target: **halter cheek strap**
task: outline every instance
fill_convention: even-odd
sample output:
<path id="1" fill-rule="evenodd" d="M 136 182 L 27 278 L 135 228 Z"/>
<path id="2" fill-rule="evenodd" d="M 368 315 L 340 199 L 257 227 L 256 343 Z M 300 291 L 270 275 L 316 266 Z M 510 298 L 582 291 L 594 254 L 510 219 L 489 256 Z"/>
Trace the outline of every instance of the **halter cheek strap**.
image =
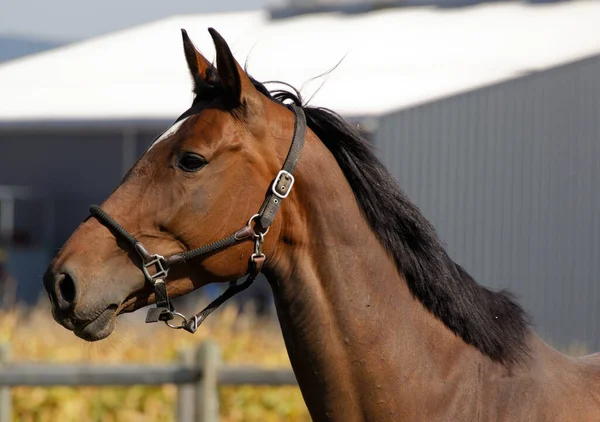
<path id="1" fill-rule="evenodd" d="M 295 116 L 294 133 L 290 149 L 281 170 L 272 183 L 259 212 L 251 217 L 245 226 L 225 238 L 192 250 L 179 253 L 166 257 L 156 254 L 150 254 L 141 242 L 140 242 L 99 206 L 93 204 L 89 210 L 91 215 L 111 231 L 116 238 L 126 241 L 129 247 L 135 250 L 142 259 L 141 269 L 147 281 L 153 285 L 155 296 L 155 307 L 149 309 L 146 319 L 147 324 L 162 321 L 170 327 L 194 333 L 207 316 L 230 298 L 249 287 L 261 272 L 266 258 L 262 250 L 264 239 L 283 201 L 289 194 L 294 183 L 293 173 L 300 159 L 306 132 L 306 118 L 303 109 L 295 105 L 289 105 Z M 176 311 L 168 296 L 166 280 L 171 267 L 208 254 L 221 250 L 250 239 L 254 239 L 254 251 L 250 258 L 246 279 L 240 284 L 233 280 L 226 291 L 214 300 L 200 312 L 188 318 Z M 182 319 L 179 325 L 171 323 L 176 317 Z"/>
<path id="2" fill-rule="evenodd" d="M 263 228 L 268 228 L 272 224 L 282 202 L 290 194 L 294 181 L 293 174 L 300 160 L 301 153 L 304 143 L 306 128 L 306 122 L 303 109 L 295 106 L 292 106 L 296 115 L 293 139 L 282 169 L 278 174 L 271 186 L 271 190 L 267 193 L 266 198 L 258 213 L 260 219 L 260 223 Z"/>

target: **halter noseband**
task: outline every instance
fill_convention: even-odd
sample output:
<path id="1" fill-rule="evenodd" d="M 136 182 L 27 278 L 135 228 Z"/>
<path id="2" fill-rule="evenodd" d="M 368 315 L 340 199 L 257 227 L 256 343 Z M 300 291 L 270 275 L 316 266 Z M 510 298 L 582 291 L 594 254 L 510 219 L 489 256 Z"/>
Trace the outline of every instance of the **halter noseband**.
<path id="1" fill-rule="evenodd" d="M 126 241 L 140 256 L 142 260 L 141 269 L 145 277 L 154 287 L 156 307 L 148 309 L 146 320 L 147 324 L 162 321 L 170 327 L 194 333 L 207 316 L 227 300 L 250 286 L 260 273 L 266 258 L 262 250 L 264 239 L 283 201 L 289 194 L 294 182 L 293 173 L 299 161 L 304 142 L 306 127 L 306 118 L 301 106 L 289 105 L 295 116 L 293 139 L 282 169 L 275 178 L 258 213 L 252 216 L 244 227 L 222 239 L 195 249 L 165 257 L 157 254 L 150 254 L 141 242 L 140 242 L 99 206 L 93 204 L 89 210 L 91 215 L 107 228 L 111 229 L 114 236 Z M 250 260 L 246 279 L 240 284 L 233 280 L 226 291 L 214 300 L 200 312 L 188 318 L 176 311 L 167 294 L 166 279 L 171 267 L 234 245 L 250 239 L 254 239 L 254 250 Z M 183 321 L 177 326 L 170 322 L 177 316 Z M 155 270 L 152 275 L 150 269 Z"/>

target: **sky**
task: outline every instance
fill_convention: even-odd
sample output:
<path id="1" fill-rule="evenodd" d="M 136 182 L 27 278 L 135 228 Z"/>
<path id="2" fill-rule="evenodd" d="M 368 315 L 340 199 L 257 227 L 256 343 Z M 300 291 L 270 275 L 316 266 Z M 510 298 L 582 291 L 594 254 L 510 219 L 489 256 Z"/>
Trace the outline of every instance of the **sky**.
<path id="1" fill-rule="evenodd" d="M 174 1 L 160 0 L 0 0 L 0 35 L 18 36 L 48 41 L 66 42 L 84 39 L 179 14 L 193 14 L 226 11 L 258 9 L 273 5 L 281 5 L 285 0 L 178 0 Z"/>

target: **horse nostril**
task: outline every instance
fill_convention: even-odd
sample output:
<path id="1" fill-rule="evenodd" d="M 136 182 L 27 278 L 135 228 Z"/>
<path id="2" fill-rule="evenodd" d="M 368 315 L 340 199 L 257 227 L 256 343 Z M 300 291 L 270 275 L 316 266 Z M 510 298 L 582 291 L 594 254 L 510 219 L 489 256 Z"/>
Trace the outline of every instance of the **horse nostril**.
<path id="1" fill-rule="evenodd" d="M 59 275 L 56 279 L 56 290 L 59 308 L 63 309 L 75 306 L 77 293 L 76 285 L 73 279 L 69 274 L 64 273 Z"/>
<path id="2" fill-rule="evenodd" d="M 69 275 L 66 275 L 64 279 L 59 283 L 59 291 L 61 296 L 65 301 L 70 303 L 74 301 L 75 297 L 75 285 L 72 279 Z"/>

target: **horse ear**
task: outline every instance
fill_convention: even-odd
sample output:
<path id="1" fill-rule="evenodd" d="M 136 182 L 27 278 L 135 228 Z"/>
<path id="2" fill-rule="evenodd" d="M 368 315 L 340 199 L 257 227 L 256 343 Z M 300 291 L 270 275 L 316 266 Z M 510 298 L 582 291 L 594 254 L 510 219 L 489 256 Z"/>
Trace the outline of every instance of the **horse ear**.
<path id="1" fill-rule="evenodd" d="M 194 79 L 198 76 L 203 80 L 207 79 L 208 75 L 207 73 L 213 66 L 196 48 L 189 37 L 185 29 L 181 29 L 185 56 L 190 73 Z"/>
<path id="2" fill-rule="evenodd" d="M 209 28 L 209 32 L 215 45 L 217 58 L 217 71 L 222 84 L 226 91 L 227 96 L 233 106 L 236 106 L 245 104 L 258 93 L 251 80 L 243 69 L 235 59 L 228 45 L 221 35 L 213 28 Z"/>

